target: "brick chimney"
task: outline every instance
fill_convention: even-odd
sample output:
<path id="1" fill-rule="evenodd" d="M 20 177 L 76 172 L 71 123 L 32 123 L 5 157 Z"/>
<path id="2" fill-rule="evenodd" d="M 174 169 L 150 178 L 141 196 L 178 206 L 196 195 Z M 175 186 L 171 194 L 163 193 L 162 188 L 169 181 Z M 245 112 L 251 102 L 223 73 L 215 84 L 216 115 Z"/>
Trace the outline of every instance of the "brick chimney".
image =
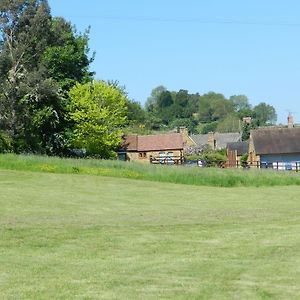
<path id="1" fill-rule="evenodd" d="M 188 129 L 185 127 L 179 127 L 179 134 L 180 132 L 182 136 L 188 136 Z"/>
<path id="2" fill-rule="evenodd" d="M 294 127 L 294 123 L 293 116 L 290 114 L 289 114 L 287 119 L 288 123 L 288 128 L 293 128 Z"/>
<path id="3" fill-rule="evenodd" d="M 216 142 L 214 134 L 214 132 L 209 132 L 208 135 L 208 139 L 207 143 L 214 151 L 216 147 Z"/>

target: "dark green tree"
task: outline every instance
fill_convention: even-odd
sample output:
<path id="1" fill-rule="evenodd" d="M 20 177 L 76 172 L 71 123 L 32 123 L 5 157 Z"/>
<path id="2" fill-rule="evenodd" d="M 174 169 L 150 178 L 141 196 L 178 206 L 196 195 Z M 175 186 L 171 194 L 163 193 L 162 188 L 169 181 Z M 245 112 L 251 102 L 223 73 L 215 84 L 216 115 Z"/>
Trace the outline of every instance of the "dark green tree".
<path id="1" fill-rule="evenodd" d="M 67 124 L 64 118 L 68 89 L 78 81 L 86 81 L 91 80 L 92 73 L 88 72 L 88 66 L 91 61 L 87 55 L 88 50 L 87 45 L 88 41 L 87 34 L 79 35 L 74 32 L 70 24 L 62 19 L 52 19 L 49 6 L 46 0 L 1 0 L 0 5 L 0 28 L 1 32 L 0 51 L 0 129 L 11 138 L 13 147 L 15 152 L 33 152 L 55 154 L 60 153 L 66 144 L 64 132 Z"/>

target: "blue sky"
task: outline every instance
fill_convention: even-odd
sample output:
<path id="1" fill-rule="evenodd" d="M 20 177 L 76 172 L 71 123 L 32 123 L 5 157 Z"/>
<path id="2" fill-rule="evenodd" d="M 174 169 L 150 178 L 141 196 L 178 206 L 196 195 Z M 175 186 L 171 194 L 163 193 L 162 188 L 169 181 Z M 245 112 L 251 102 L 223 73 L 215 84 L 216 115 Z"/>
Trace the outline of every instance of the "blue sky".
<path id="1" fill-rule="evenodd" d="M 48 0 L 53 16 L 62 16 L 73 23 L 79 32 L 91 25 L 90 38 L 90 48 L 97 53 L 91 69 L 96 72 L 96 79 L 117 80 L 126 87 L 129 97 L 144 104 L 152 89 L 159 85 L 163 85 L 170 90 L 186 89 L 191 93 L 199 92 L 201 94 L 211 91 L 222 93 L 227 97 L 239 94 L 245 94 L 252 105 L 265 102 L 274 106 L 277 112 L 279 123 L 285 123 L 289 111 L 293 114 L 296 122 L 300 123 L 300 110 L 299 106 L 300 92 L 300 0 L 254 0 L 248 1 L 232 0 L 130 0 Z"/>

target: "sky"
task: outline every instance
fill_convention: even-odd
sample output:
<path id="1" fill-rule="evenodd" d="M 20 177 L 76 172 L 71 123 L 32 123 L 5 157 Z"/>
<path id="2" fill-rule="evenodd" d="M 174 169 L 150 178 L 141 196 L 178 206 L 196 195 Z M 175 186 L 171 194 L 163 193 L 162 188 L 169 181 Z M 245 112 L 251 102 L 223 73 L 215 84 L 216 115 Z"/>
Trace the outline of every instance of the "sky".
<path id="1" fill-rule="evenodd" d="M 107 80 L 117 80 L 121 86 L 125 86 L 130 98 L 144 104 L 154 88 L 161 84 L 171 91 L 187 90 L 191 93 L 203 94 L 212 91 L 224 94 L 228 98 L 232 95 L 246 94 L 252 106 L 265 102 L 275 107 L 278 117 L 278 123 L 286 124 L 288 113 L 292 114 L 296 123 L 300 123 L 300 35 L 300 0 L 251 0 L 246 1 L 236 0 L 95 0 L 48 0 L 53 16 L 62 16 L 76 27 L 78 32 L 82 32 L 90 26 L 90 40 L 89 45 L 91 52 L 95 51 L 95 59 L 90 69 L 96 72 L 96 79 Z"/>

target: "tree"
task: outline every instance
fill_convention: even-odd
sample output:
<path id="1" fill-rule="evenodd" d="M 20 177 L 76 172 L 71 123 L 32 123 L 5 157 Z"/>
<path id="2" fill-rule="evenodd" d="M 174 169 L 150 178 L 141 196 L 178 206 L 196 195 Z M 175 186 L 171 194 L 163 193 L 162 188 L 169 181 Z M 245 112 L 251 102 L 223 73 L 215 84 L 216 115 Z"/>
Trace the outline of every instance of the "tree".
<path id="1" fill-rule="evenodd" d="M 15 152 L 34 152 L 52 154 L 61 153 L 67 142 L 63 132 L 67 126 L 64 116 L 68 90 L 76 81 L 85 82 L 92 80 L 92 73 L 87 70 L 92 59 L 88 59 L 88 40 L 87 31 L 84 35 L 76 34 L 70 23 L 61 18 L 53 19 L 50 14 L 50 9 L 46 0 L 1 0 L 0 5 L 0 28 L 1 32 L 0 49 L 0 128 L 11 140 Z"/>
<path id="2" fill-rule="evenodd" d="M 255 106 L 253 110 L 255 114 L 255 118 L 260 126 L 269 125 L 275 124 L 277 120 L 277 115 L 274 107 L 263 102 Z"/>
<path id="3" fill-rule="evenodd" d="M 171 92 L 169 91 L 165 91 L 163 92 L 162 92 L 157 100 L 157 114 L 162 120 L 165 125 L 168 125 L 170 121 L 174 118 L 173 105 L 174 103 Z"/>
<path id="4" fill-rule="evenodd" d="M 210 92 L 199 97 L 199 121 L 205 123 L 216 121 L 223 118 L 229 113 L 233 112 L 233 107 L 232 102 L 231 102 L 225 98 L 222 94 L 211 92 Z"/>
<path id="5" fill-rule="evenodd" d="M 73 132 L 71 140 L 71 146 L 78 148 L 85 148 L 90 155 L 98 155 L 102 158 L 108 158 L 113 157 L 116 149 L 120 145 L 122 132 L 121 129 L 126 123 L 126 95 L 121 90 L 110 85 L 102 81 L 94 81 L 93 83 L 77 84 L 69 91 L 70 102 L 68 106 L 68 116 L 73 125 Z"/>
<path id="6" fill-rule="evenodd" d="M 88 56 L 89 50 L 88 46 L 89 36 L 88 38 L 89 29 L 83 34 L 76 33 L 70 23 L 61 18 L 55 18 L 52 20 L 50 42 L 43 55 L 42 61 L 47 70 L 48 76 L 56 80 L 62 89 L 68 90 L 77 82 L 85 83 L 91 81 L 94 73 L 89 71 L 89 66 L 94 58 L 94 53 L 90 59 Z"/>
<path id="7" fill-rule="evenodd" d="M 145 107 L 146 111 L 153 112 L 155 112 L 157 107 L 157 103 L 160 96 L 162 92 L 168 91 L 167 90 L 164 86 L 160 85 L 153 89 L 151 93 L 151 96 L 147 98 L 147 100 L 145 104 Z"/>
<path id="8" fill-rule="evenodd" d="M 23 144 L 26 138 L 28 125 L 32 118 L 31 108 L 34 103 L 40 101 L 36 94 L 36 79 L 44 80 L 44 69 L 40 63 L 40 59 L 46 49 L 49 37 L 51 22 L 50 10 L 46 0 L 25 1 L 17 0 L 2 0 L 0 4 L 0 29 L 1 33 L 0 50 L 0 127 L 14 142 L 14 148 L 24 148 L 19 144 Z"/>
<path id="9" fill-rule="evenodd" d="M 248 97 L 244 95 L 234 95 L 230 97 L 229 100 L 230 101 L 232 102 L 234 110 L 237 112 L 239 112 L 243 110 L 250 109 L 251 107 L 251 105 L 249 103 Z"/>
<path id="10" fill-rule="evenodd" d="M 236 113 L 234 113 L 227 115 L 225 118 L 220 121 L 219 122 L 217 126 L 216 131 L 221 132 L 237 132 L 241 131 L 241 122 Z"/>

